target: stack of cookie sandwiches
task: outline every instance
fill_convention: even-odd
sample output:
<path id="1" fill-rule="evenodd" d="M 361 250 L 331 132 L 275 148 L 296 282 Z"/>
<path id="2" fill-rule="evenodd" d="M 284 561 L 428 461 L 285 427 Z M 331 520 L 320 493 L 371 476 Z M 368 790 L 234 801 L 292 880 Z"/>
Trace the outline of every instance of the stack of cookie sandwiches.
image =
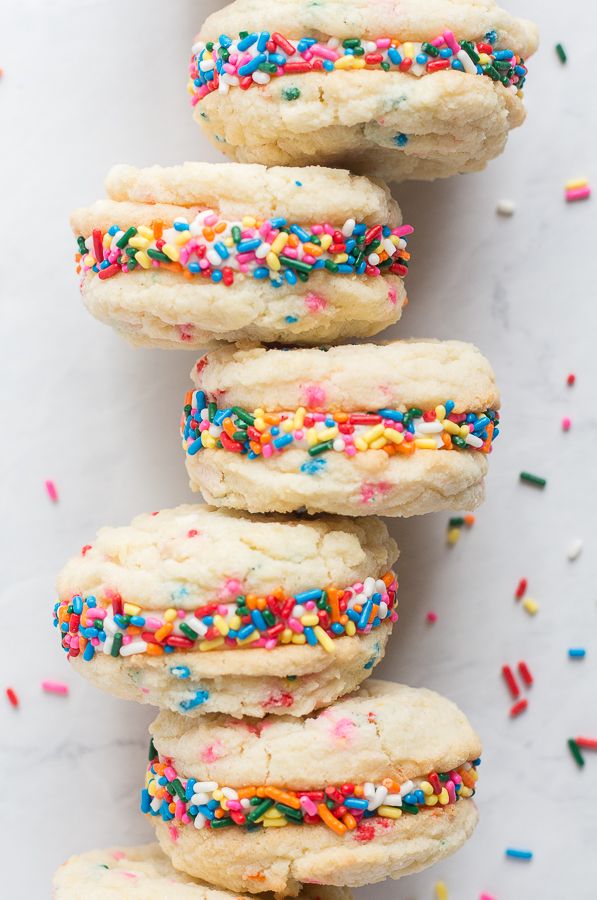
<path id="1" fill-rule="evenodd" d="M 206 21 L 193 48 L 190 86 L 195 117 L 236 162 L 138 169 L 122 164 L 109 172 L 106 198 L 72 213 L 81 294 L 90 312 L 138 346 L 195 350 L 190 389 L 181 398 L 180 435 L 191 485 L 207 502 L 139 515 L 127 526 L 102 528 L 61 571 L 53 616 L 61 648 L 79 674 L 115 696 L 158 707 L 141 792 L 141 812 L 154 824 L 159 845 L 101 851 L 70 859 L 55 875 L 54 896 L 195 898 L 207 900 L 254 895 L 349 900 L 348 889 L 415 872 L 458 850 L 475 828 L 480 741 L 460 709 L 434 692 L 371 679 L 399 620 L 399 550 L 380 516 L 405 517 L 443 510 L 472 510 L 482 502 L 489 459 L 500 430 L 499 395 L 490 363 L 470 343 L 424 339 L 354 344 L 399 321 L 405 307 L 411 232 L 388 188 L 372 176 L 433 178 L 480 167 L 502 150 L 509 129 L 522 122 L 526 58 L 536 47 L 536 30 L 486 0 L 373 2 L 237 0 Z M 346 163 L 359 173 L 319 165 Z"/>

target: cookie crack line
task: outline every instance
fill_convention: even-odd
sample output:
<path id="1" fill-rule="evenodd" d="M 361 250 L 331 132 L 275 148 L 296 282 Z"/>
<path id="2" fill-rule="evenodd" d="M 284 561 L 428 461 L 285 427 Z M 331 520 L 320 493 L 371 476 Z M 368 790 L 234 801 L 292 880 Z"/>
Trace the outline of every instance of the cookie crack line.
<path id="1" fill-rule="evenodd" d="M 193 46 L 188 88 L 193 106 L 214 93 L 224 96 L 234 89 L 264 88 L 281 79 L 289 83 L 280 94 L 289 104 L 301 97 L 300 76 L 312 73 L 324 74 L 366 70 L 400 74 L 418 78 L 447 70 L 464 74 L 485 76 L 521 97 L 527 75 L 524 59 L 509 48 L 498 49 L 498 32 L 490 31 L 477 41 L 457 40 L 452 31 L 446 30 L 429 41 L 418 42 L 384 35 L 372 41 L 356 37 L 342 40 L 331 36 L 325 44 L 312 36 L 297 40 L 289 39 L 277 32 L 240 32 L 238 36 L 221 35 L 216 41 L 199 41 Z"/>

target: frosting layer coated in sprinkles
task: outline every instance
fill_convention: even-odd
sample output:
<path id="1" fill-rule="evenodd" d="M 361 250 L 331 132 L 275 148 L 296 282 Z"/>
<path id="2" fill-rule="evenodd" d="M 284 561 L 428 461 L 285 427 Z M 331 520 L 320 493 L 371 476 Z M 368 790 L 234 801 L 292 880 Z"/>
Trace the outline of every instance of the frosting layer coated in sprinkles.
<path id="1" fill-rule="evenodd" d="M 191 457 L 204 448 L 225 450 L 246 455 L 250 459 L 261 457 L 267 459 L 290 448 L 306 449 L 309 457 L 316 457 L 331 451 L 350 457 L 369 450 L 383 450 L 391 456 L 395 454 L 409 455 L 418 450 L 474 450 L 488 454 L 499 431 L 499 412 L 492 410 L 454 414 L 454 402 L 450 400 L 428 411 L 413 407 L 406 410 L 384 409 L 373 412 L 311 412 L 302 407 L 292 412 L 267 413 L 262 409 L 248 411 L 239 407 L 218 408 L 216 402 L 210 402 L 203 391 L 192 391 L 187 396 L 181 424 L 183 447 Z"/>
<path id="2" fill-rule="evenodd" d="M 407 275 L 409 258 L 405 237 L 414 231 L 411 225 L 392 227 L 380 224 L 370 227 L 351 218 L 339 227 L 326 223 L 304 226 L 290 223 L 283 217 L 265 219 L 247 216 L 237 221 L 226 221 L 211 209 L 200 211 L 194 219 L 179 217 L 170 225 L 157 220 L 150 225 L 130 226 L 125 230 L 115 223 L 106 231 L 94 228 L 92 236 L 78 236 L 77 271 L 83 276 L 95 272 L 101 280 L 139 269 L 160 269 L 179 273 L 188 278 L 199 277 L 229 286 L 238 278 L 249 277 L 261 281 L 269 280 L 274 287 L 308 281 L 311 272 L 324 271 L 330 274 L 377 276 L 389 273 L 403 277 Z"/>
<path id="3" fill-rule="evenodd" d="M 473 797 L 478 776 L 476 771 L 481 759 L 469 762 L 447 773 L 431 773 L 426 777 L 400 783 L 391 778 L 384 779 L 382 783 L 331 785 L 318 790 L 292 790 L 270 786 L 254 786 L 237 789 L 219 785 L 213 781 L 180 778 L 170 760 L 161 761 L 150 744 L 150 760 L 141 797 L 141 812 L 159 817 L 166 822 L 175 821 L 183 825 L 193 824 L 198 830 L 240 826 L 250 831 L 266 828 L 293 825 L 325 825 L 341 836 L 357 831 L 364 821 L 379 818 L 396 821 L 404 814 L 416 814 L 427 809 L 452 805 L 460 799 Z"/>
<path id="4" fill-rule="evenodd" d="M 512 50 L 495 48 L 498 38 L 495 31 L 488 32 L 481 41 L 458 41 L 451 31 L 447 31 L 427 42 L 404 41 L 399 38 L 387 36 L 372 40 L 351 38 L 341 41 L 332 37 L 325 44 L 310 36 L 295 41 L 277 33 L 241 32 L 238 38 L 222 34 L 217 41 L 199 42 L 194 45 L 190 68 L 189 90 L 194 105 L 214 91 L 226 94 L 233 88 L 247 89 L 253 86 L 265 86 L 273 79 L 313 72 L 328 73 L 340 70 L 376 70 L 406 73 L 418 77 L 447 69 L 489 77 L 515 93 L 522 90 L 528 72 L 523 59 Z M 300 88 L 294 86 L 281 95 L 290 102 L 300 98 Z"/>
<path id="5" fill-rule="evenodd" d="M 145 654 L 156 656 L 182 650 L 212 651 L 262 647 L 270 650 L 281 645 L 319 645 L 330 654 L 335 651 L 334 638 L 367 634 L 385 622 L 397 620 L 396 601 L 397 582 L 395 574 L 389 570 L 382 578 L 369 577 L 344 589 L 329 588 L 308 590 L 290 597 L 281 589 L 267 596 L 244 594 L 239 580 L 230 579 L 218 599 L 191 610 L 171 608 L 163 611 L 146 611 L 138 605 L 122 601 L 119 595 L 112 594 L 109 602 L 101 603 L 93 596 L 74 595 L 72 599 L 57 602 L 54 607 L 54 624 L 62 634 L 62 647 L 71 659 L 80 655 L 88 662 L 99 652 L 117 658 Z"/>

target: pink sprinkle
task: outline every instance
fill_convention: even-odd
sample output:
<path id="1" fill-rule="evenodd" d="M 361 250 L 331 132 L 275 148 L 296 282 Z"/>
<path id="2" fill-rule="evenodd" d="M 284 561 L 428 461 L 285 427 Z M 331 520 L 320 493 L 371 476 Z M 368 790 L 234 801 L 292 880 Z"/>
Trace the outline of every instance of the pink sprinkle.
<path id="1" fill-rule="evenodd" d="M 569 190 L 566 190 L 565 197 L 567 202 L 571 202 L 588 199 L 591 194 L 591 189 L 587 184 L 587 186 Z"/>
<path id="2" fill-rule="evenodd" d="M 57 503 L 59 498 L 57 490 L 55 484 L 53 480 L 45 480 L 45 486 L 48 496 L 52 502 Z"/>
<path id="3" fill-rule="evenodd" d="M 326 393 L 324 388 L 318 384 L 305 384 L 302 392 L 305 399 L 305 405 L 311 408 L 315 408 L 324 404 L 326 399 Z"/>
<path id="4" fill-rule="evenodd" d="M 313 292 L 309 292 L 305 298 L 305 304 L 311 312 L 319 312 L 326 308 L 327 302 L 322 296 Z"/>
<path id="5" fill-rule="evenodd" d="M 397 292 L 395 288 L 396 287 L 391 286 L 388 291 L 388 299 L 391 305 L 395 306 L 397 302 Z"/>
<path id="6" fill-rule="evenodd" d="M 381 39 L 377 39 L 376 44 L 379 49 L 388 49 L 391 45 L 391 39 L 389 38 L 379 38 Z"/>
<path id="7" fill-rule="evenodd" d="M 321 46 L 320 44 L 314 44 L 310 49 L 312 55 L 332 61 L 339 59 L 339 54 L 334 50 L 330 48 Z"/>
<path id="8" fill-rule="evenodd" d="M 497 900 L 494 896 L 484 893 L 483 892 L 480 896 L 479 900 Z"/>
<path id="9" fill-rule="evenodd" d="M 172 841 L 175 842 L 177 841 L 179 836 L 177 828 L 173 826 L 169 826 L 169 834 Z"/>
<path id="10" fill-rule="evenodd" d="M 41 685 L 43 690 L 47 693 L 60 694 L 58 695 L 67 696 L 69 692 L 68 684 L 61 682 L 47 680 L 43 680 Z"/>
<path id="11" fill-rule="evenodd" d="M 571 427 L 571 419 L 568 417 L 564 417 L 562 420 L 562 430 L 565 432 L 569 431 Z"/>
<path id="12" fill-rule="evenodd" d="M 433 624 L 437 621 L 438 616 L 437 615 L 434 611 L 429 611 L 426 616 L 426 619 L 428 623 Z"/>
<path id="13" fill-rule="evenodd" d="M 300 799 L 300 803 L 305 812 L 309 815 L 317 815 L 317 808 L 313 801 L 307 796 L 302 796 Z"/>

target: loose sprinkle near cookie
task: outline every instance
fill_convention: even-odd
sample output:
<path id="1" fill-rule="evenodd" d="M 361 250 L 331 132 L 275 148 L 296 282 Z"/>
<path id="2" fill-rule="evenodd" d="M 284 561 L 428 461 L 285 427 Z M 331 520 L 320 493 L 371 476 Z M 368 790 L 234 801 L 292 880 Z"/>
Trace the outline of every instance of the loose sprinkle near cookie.
<path id="1" fill-rule="evenodd" d="M 367 634 L 387 622 L 397 622 L 396 595 L 398 584 L 395 574 L 389 570 L 381 579 L 370 576 L 343 589 L 332 587 L 311 589 L 290 596 L 280 589 L 266 596 L 243 593 L 239 582 L 235 582 L 226 598 L 209 600 L 193 610 L 172 608 L 160 611 L 145 610 L 139 605 L 123 601 L 119 595 L 110 592 L 104 597 L 74 595 L 71 599 L 57 602 L 54 607 L 54 623 L 62 637 L 62 646 L 70 659 L 81 655 L 84 661 L 92 660 L 96 652 L 116 658 L 144 654 L 156 656 L 182 650 L 210 651 L 260 647 L 271 650 L 280 645 L 301 645 L 320 646 L 328 653 L 335 652 L 334 640 L 344 636 L 352 637 Z M 173 677 L 183 678 L 181 666 Z"/>
<path id="2" fill-rule="evenodd" d="M 250 460 L 259 458 L 268 459 L 292 447 L 305 450 L 310 458 L 331 452 L 341 453 L 350 458 L 370 450 L 384 450 L 390 457 L 396 454 L 409 456 L 418 450 L 470 450 L 489 453 L 499 432 L 499 412 L 493 411 L 454 413 L 454 401 L 449 400 L 428 411 L 413 407 L 404 410 L 382 409 L 372 412 L 313 412 L 301 407 L 295 411 L 268 413 L 263 409 L 247 410 L 237 406 L 221 408 L 201 390 L 187 393 L 181 424 L 183 447 L 191 457 L 203 449 L 221 449 L 247 456 Z"/>
<path id="3" fill-rule="evenodd" d="M 576 381 L 576 375 L 573 373 L 569 373 L 566 380 L 567 385 L 570 387 L 574 386 L 574 385 Z"/>
<path id="4" fill-rule="evenodd" d="M 540 488 L 544 488 L 547 483 L 546 479 L 540 476 L 524 471 L 522 471 L 519 477 L 522 482 L 533 485 Z"/>
<path id="5" fill-rule="evenodd" d="M 569 648 L 568 653 L 569 658 L 577 660 L 584 659 L 586 655 L 586 651 L 585 648 L 576 647 L 574 648 Z"/>
<path id="6" fill-rule="evenodd" d="M 522 714 L 526 710 L 528 706 L 528 702 L 526 698 L 522 698 L 513 705 L 510 710 L 510 717 L 514 718 Z"/>
<path id="7" fill-rule="evenodd" d="M 294 80 L 280 92 L 284 100 L 290 103 L 301 95 L 295 83 L 300 75 L 315 72 L 323 75 L 336 72 L 365 70 L 398 73 L 418 78 L 445 70 L 488 77 L 515 94 L 523 91 L 527 73 L 524 60 L 510 48 L 497 49 L 497 32 L 491 31 L 478 41 L 457 40 L 451 30 L 446 31 L 428 41 L 404 41 L 388 36 L 370 40 L 355 37 L 342 40 L 331 37 L 324 43 L 313 37 L 289 39 L 277 32 L 240 32 L 238 37 L 222 34 L 217 41 L 199 41 L 193 46 L 188 87 L 193 106 L 216 91 L 223 96 L 236 89 L 245 91 L 252 87 L 265 87 L 281 78 Z"/>
<path id="8" fill-rule="evenodd" d="M 529 597 L 525 597 L 522 603 L 523 607 L 528 614 L 532 616 L 536 615 L 539 609 L 539 604 L 533 599 Z"/>
<path id="9" fill-rule="evenodd" d="M 496 207 L 496 210 L 499 215 L 506 217 L 511 217 L 514 213 L 516 208 L 514 202 L 510 200 L 504 199 L 499 201 Z"/>
<path id="10" fill-rule="evenodd" d="M 505 855 L 509 858 L 530 861 L 533 857 L 533 853 L 532 851 L 513 848 L 506 848 Z"/>
<path id="11" fill-rule="evenodd" d="M 564 432 L 568 432 L 570 430 L 572 423 L 570 418 L 565 416 L 562 420 L 562 429 Z"/>
<path id="12" fill-rule="evenodd" d="M 516 599 L 518 600 L 522 599 L 525 594 L 528 585 L 527 578 L 521 578 L 516 589 L 515 594 Z"/>
<path id="13" fill-rule="evenodd" d="M 557 43 L 555 47 L 556 53 L 561 63 L 564 64 L 567 62 L 567 55 L 564 47 L 561 43 Z"/>
<path id="14" fill-rule="evenodd" d="M 523 660 L 518 663 L 518 670 L 521 678 L 525 685 L 525 686 L 529 687 L 533 685 L 534 680 L 531 672 L 528 666 Z"/>
<path id="15" fill-rule="evenodd" d="M 231 222 L 209 208 L 198 213 L 194 219 L 179 217 L 169 224 L 158 221 L 148 225 L 124 227 L 114 224 L 106 232 L 96 227 L 91 236 L 78 236 L 77 271 L 83 278 L 94 273 L 102 280 L 137 270 L 160 270 L 181 275 L 189 279 L 200 278 L 229 287 L 238 279 L 250 278 L 262 282 L 266 281 L 276 288 L 308 281 L 312 273 L 374 277 L 389 274 L 406 277 L 410 258 L 405 238 L 414 231 L 411 225 L 391 227 L 384 224 L 369 226 L 350 218 L 338 226 L 327 223 L 306 226 L 290 223 L 283 216 L 264 219 L 249 215 Z"/>
<path id="16" fill-rule="evenodd" d="M 581 736 L 575 739 L 578 746 L 584 749 L 593 750 L 597 750 L 597 738 L 590 738 Z"/>
<path id="17" fill-rule="evenodd" d="M 575 538 L 569 543 L 567 550 L 567 557 L 569 561 L 574 561 L 578 559 L 582 552 L 583 548 L 583 541 L 579 538 Z"/>
<path id="18" fill-rule="evenodd" d="M 565 198 L 567 202 L 574 202 L 588 199 L 591 195 L 591 189 L 587 180 L 588 179 L 577 179 L 566 182 L 565 189 Z"/>
<path id="19" fill-rule="evenodd" d="M 46 693 L 50 693 L 63 696 L 67 696 L 69 692 L 69 688 L 67 684 L 63 682 L 48 680 L 44 680 L 41 684 L 42 690 Z"/>
<path id="20" fill-rule="evenodd" d="M 416 814 L 430 808 L 451 806 L 460 799 L 474 796 L 478 777 L 476 769 L 481 760 L 471 761 L 447 773 L 434 772 L 423 778 L 400 782 L 388 777 L 381 783 L 327 785 L 318 790 L 282 789 L 271 785 L 234 789 L 210 780 L 185 779 L 178 774 L 170 759 L 163 761 L 157 755 L 150 761 L 145 778 L 145 786 L 141 793 L 141 811 L 152 816 L 160 816 L 165 823 L 175 821 L 179 826 L 193 824 L 196 829 L 217 829 L 234 826 L 244 826 L 248 831 L 296 824 L 325 825 L 340 836 L 357 831 L 365 820 L 376 819 L 396 820 L 404 814 Z"/>
<path id="21" fill-rule="evenodd" d="M 518 698 L 520 694 L 520 690 L 510 666 L 504 665 L 502 668 L 502 676 L 509 690 L 511 695 L 514 699 Z"/>
<path id="22" fill-rule="evenodd" d="M 59 498 L 58 492 L 55 484 L 53 480 L 45 480 L 45 486 L 47 494 L 50 500 L 54 503 L 58 502 Z"/>
<path id="23" fill-rule="evenodd" d="M 570 752 L 574 760 L 580 769 L 585 766 L 585 761 L 578 744 L 574 738 L 570 738 L 567 742 Z"/>
<path id="24" fill-rule="evenodd" d="M 19 708 L 19 699 L 15 691 L 10 687 L 5 689 L 6 696 L 9 702 L 13 708 Z"/>

